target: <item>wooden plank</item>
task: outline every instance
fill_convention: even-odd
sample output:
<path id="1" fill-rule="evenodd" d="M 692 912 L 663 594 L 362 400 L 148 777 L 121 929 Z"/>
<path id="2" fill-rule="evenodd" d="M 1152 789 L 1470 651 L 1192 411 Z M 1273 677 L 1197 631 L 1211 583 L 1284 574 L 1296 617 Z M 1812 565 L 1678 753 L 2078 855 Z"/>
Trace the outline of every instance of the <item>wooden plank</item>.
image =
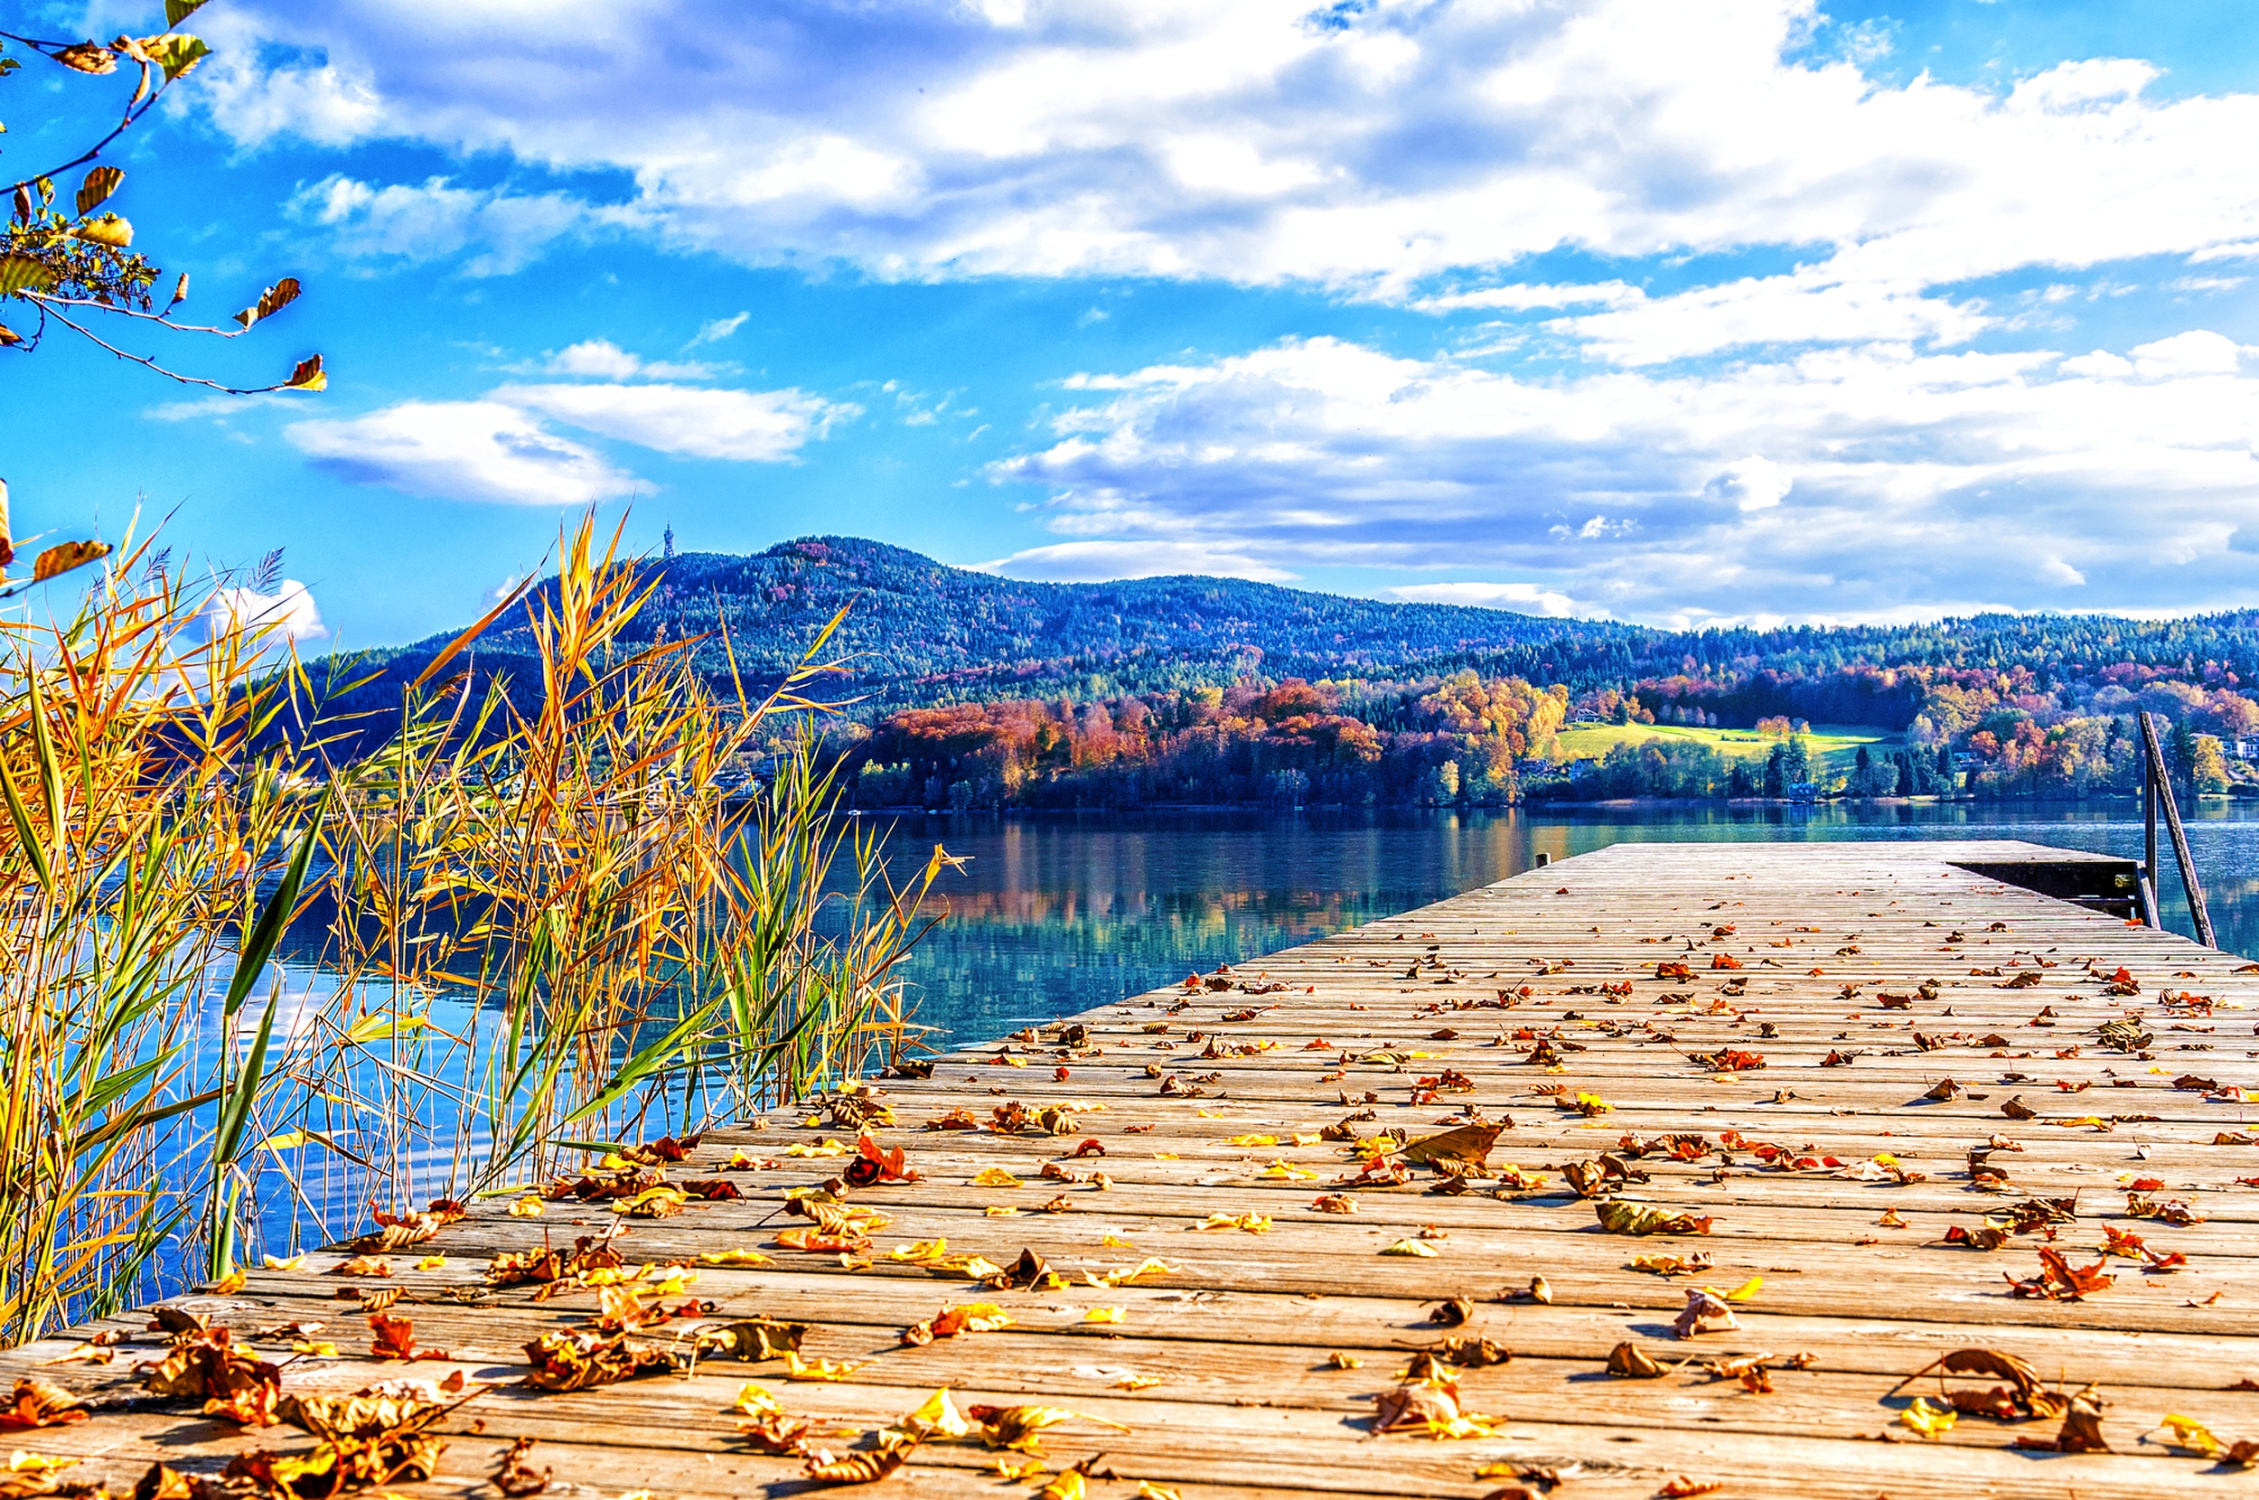
<path id="1" fill-rule="evenodd" d="M 442 1474 L 403 1495 L 477 1489 L 507 1437 L 534 1435 L 562 1485 L 594 1494 L 792 1493 L 799 1465 L 744 1452 L 725 1408 L 739 1380 L 764 1375 L 793 1410 L 859 1433 L 898 1416 L 939 1384 L 967 1399 L 1064 1405 L 1131 1430 L 1067 1425 L 1049 1436 L 1058 1463 L 1105 1453 L 1093 1494 L 1130 1494 L 1139 1479 L 1205 1496 L 1482 1495 L 1506 1483 L 1484 1463 L 1581 1464 L 1571 1495 L 1652 1495 L 1681 1473 L 1740 1494 L 1893 1496 L 2206 1494 L 2249 1482 L 2163 1442 L 2159 1419 L 2184 1412 L 2229 1438 L 2259 1435 L 2258 1290 L 2259 1148 L 2215 1139 L 2254 1134 L 2259 979 L 2239 960 L 1957 867 L 2077 856 L 2010 842 L 1619 846 L 1247 964 L 1216 988 L 1169 989 L 1091 1011 L 1071 1046 L 1058 1027 L 939 1058 L 931 1080 L 885 1083 L 897 1143 L 925 1178 L 854 1195 L 893 1216 L 861 1266 L 771 1247 L 773 1266 L 701 1269 L 694 1291 L 725 1317 L 764 1314 L 809 1322 L 811 1356 L 865 1362 L 839 1384 L 775 1381 L 773 1367 L 728 1367 L 558 1396 L 500 1386 L 457 1414 Z M 534 1304 L 522 1287 L 464 1306 L 489 1257 L 608 1228 L 604 1206 L 561 1202 L 531 1220 L 489 1206 L 440 1237 L 444 1266 L 350 1284 L 397 1289 L 419 1339 L 479 1379 L 515 1379 L 526 1341 L 592 1317 L 591 1293 Z M 774 1244 L 786 1191 L 827 1177 L 837 1157 L 801 1154 L 854 1131 L 798 1109 L 711 1135 L 676 1176 L 726 1175 L 745 1196 L 632 1227 L 622 1250 L 653 1262 Z M 1936 1442 L 1899 1423 L 1901 1377 L 1959 1346 L 2013 1352 L 2064 1388 L 2100 1387 L 2111 1454 L 2044 1455 L 2008 1446 L 2056 1427 L 1966 1418 Z M 152 1457 L 207 1473 L 248 1444 L 305 1441 L 285 1428 L 251 1436 L 137 1396 L 130 1360 L 41 1367 L 108 1404 L 95 1421 L 25 1435 L 31 1450 L 87 1455 L 84 1472 L 128 1485 Z M 1356 1189 L 1353 1216 L 1314 1209 L 1356 1166 L 1338 1142 L 1294 1139 L 1369 1108 L 1359 1131 L 1437 1132 L 1467 1107 L 1511 1122 L 1492 1154 L 1551 1179 L 1542 1191 Z M 1411 1351 L 1443 1336 L 1427 1309 L 1454 1295 L 1473 1299 L 1465 1329 L 1511 1348 L 1512 1363 L 1461 1374 L 1466 1406 L 1501 1418 L 1492 1436 L 1455 1442 L 1370 1434 L 1371 1414 Z M 317 1255 L 306 1272 L 255 1272 L 239 1294 L 183 1300 L 237 1329 L 320 1319 L 344 1354 L 290 1365 L 292 1388 L 347 1390 L 400 1369 L 358 1355 L 368 1337 Z M 1705 1137 L 1698 1160 L 1647 1153 L 1628 1196 L 1715 1219 L 1707 1236 L 1606 1235 L 1561 1169 L 1668 1133 Z M 1002 1262 L 1030 1246 L 1074 1282 L 1065 1289 L 990 1293 L 886 1259 L 891 1247 L 935 1238 Z M 2074 1302 L 2009 1295 L 2046 1245 L 2083 1264 L 2098 1258 L 2106 1227 L 2186 1258 L 2167 1275 L 2115 1257 L 2113 1286 Z M 991 1457 L 976 1444 L 928 1445 L 883 1488 L 908 1494 L 997 1493 Z M 1945 1229 L 2076 1194 L 2076 1217 L 1988 1254 L 1947 1246 Z M 1691 1280 L 1724 1290 L 1762 1277 L 1733 1331 L 1679 1340 L 1669 1326 Z M 954 1109 L 982 1119 L 1012 1103 L 1081 1106 L 1067 1135 L 920 1130 Z M 1007 1306 L 1015 1327 L 904 1349 L 901 1330 L 947 1303 L 977 1299 Z M 1699 1362 L 1765 1351 L 1806 1357 L 1762 1396 L 1700 1373 Z M 1610 1348 L 1628 1338 L 1682 1370 L 1652 1382 L 1602 1374 Z M 1968 1151 L 2014 1140 L 1999 1192 L 1971 1179 Z M 1707 1254 L 1692 1278 L 1644 1274 L 1632 1256 Z M 1150 1256 L 1172 1269 L 1115 1288 L 1082 1279 Z M 0 1356 L 0 1373 L 23 1373 L 69 1348 L 56 1339 Z M 1694 1059 L 1727 1048 L 1763 1054 L 1763 1070 L 1718 1074 Z M 2108 1047 L 2101 1026 L 2136 1018 L 2152 1037 L 2140 1054 Z M 1838 1166 L 1772 1171 L 1754 1148 L 1765 1141 Z M 2181 1228 L 2131 1210 L 2177 1197 L 2208 1217 Z M 1554 1091 L 1595 1093 L 1612 1107 L 1594 1118 L 1556 1108 Z M 1262 1216 L 1265 1232 L 1193 1229 L 1212 1214 Z M 1857 1181 L 1879 1151 L 1920 1180 Z M 1433 1258 L 1379 1254 L 1429 1228 Z M 1505 1301 L 1542 1274 L 1552 1301 Z M 1942 1102 L 1923 1093 L 1949 1075 L 1967 1092 Z M 1561 1050 L 1554 1067 L 1528 1056 L 1541 1036 Z M 2107 992 L 2122 965 L 2139 992 Z"/>

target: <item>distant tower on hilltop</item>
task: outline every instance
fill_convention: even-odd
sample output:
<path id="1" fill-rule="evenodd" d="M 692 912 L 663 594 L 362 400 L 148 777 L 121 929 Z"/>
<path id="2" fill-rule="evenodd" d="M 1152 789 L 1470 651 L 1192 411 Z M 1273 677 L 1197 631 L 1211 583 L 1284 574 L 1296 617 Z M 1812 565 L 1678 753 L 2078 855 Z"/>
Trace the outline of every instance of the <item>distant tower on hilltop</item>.
<path id="1" fill-rule="evenodd" d="M 675 556 L 675 546 L 674 535 L 670 521 L 663 533 L 663 556 L 665 560 L 672 561 Z"/>

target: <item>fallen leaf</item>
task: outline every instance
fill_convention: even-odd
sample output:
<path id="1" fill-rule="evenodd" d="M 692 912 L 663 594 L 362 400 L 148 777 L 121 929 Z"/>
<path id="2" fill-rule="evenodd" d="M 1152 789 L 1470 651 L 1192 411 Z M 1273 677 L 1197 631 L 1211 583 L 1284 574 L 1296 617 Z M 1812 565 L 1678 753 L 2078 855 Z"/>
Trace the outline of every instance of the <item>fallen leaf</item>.
<path id="1" fill-rule="evenodd" d="M 55 1427 L 86 1421 L 92 1416 L 74 1393 L 54 1382 L 28 1376 L 17 1378 L 9 1405 L 0 1408 L 0 1430 Z"/>

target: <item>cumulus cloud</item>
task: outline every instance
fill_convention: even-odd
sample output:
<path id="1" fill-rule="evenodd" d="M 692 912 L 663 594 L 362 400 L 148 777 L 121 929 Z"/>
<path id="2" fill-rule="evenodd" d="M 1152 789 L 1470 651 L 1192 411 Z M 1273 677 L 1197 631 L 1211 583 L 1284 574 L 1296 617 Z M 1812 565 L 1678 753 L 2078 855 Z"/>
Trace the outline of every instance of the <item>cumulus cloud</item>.
<path id="1" fill-rule="evenodd" d="M 422 496 L 531 505 L 582 505 L 626 494 L 640 481 L 591 448 L 551 433 L 519 407 L 491 400 L 447 402 L 405 402 L 356 419 L 300 421 L 285 427 L 285 436 L 323 468 L 351 482 L 386 486 Z"/>
<path id="2" fill-rule="evenodd" d="M 271 640 L 309 641 L 329 636 L 311 592 L 299 580 L 283 579 L 271 595 L 248 587 L 224 587 L 215 590 L 207 601 L 201 617 L 206 632 L 212 639 L 239 630 Z"/>
<path id="3" fill-rule="evenodd" d="M 552 384 L 504 386 L 492 394 L 495 401 L 538 412 L 583 429 L 664 452 L 702 458 L 760 462 L 788 461 L 809 441 L 860 412 L 853 404 L 832 403 L 794 389 L 759 392 L 662 384 Z"/>
<path id="4" fill-rule="evenodd" d="M 621 172 L 634 186 L 611 208 L 661 238 L 761 263 L 844 259 L 886 276 L 1125 273 L 1267 283 L 1296 279 L 1412 296 L 1423 278 L 1503 266 L 1558 247 L 1624 258 L 1769 245 L 1809 248 L 1813 274 L 1670 313 L 1676 343 L 1699 337 L 1957 336 L 1975 314 L 1911 291 L 2021 267 L 2214 252 L 2259 241 L 2258 96 L 2152 99 L 2153 67 L 2133 60 L 2074 60 L 2001 91 L 1869 77 L 1855 45 L 1811 61 L 1814 0 L 1605 0 L 1577 7 L 1381 3 L 1315 18 L 1307 0 L 1120 0 L 1090 5 L 844 7 L 807 0 L 765 6 L 755 26 L 725 0 L 572 4 L 570 24 L 527 28 L 517 8 L 406 0 L 245 0 L 209 24 L 221 46 L 196 96 L 236 142 L 408 140 L 562 172 Z M 337 179 L 309 200 L 338 230 L 408 254 L 477 231 L 480 216 L 524 215 L 518 245 L 572 218 L 572 207 L 428 182 L 392 188 Z M 1647 351 L 1629 324 L 1600 324 L 1594 336 Z"/>
<path id="5" fill-rule="evenodd" d="M 995 465 L 994 479 L 1042 486 L 1057 530 L 1072 535 L 1199 537 L 1205 548 L 1280 567 L 1295 562 L 1544 571 L 1556 592 L 1620 616 L 1746 618 L 1762 608 L 1806 617 L 1881 618 L 1921 605 L 2055 607 L 2060 588 L 2088 578 L 2082 604 L 2102 608 L 2227 607 L 2248 596 L 2223 544 L 2259 496 L 2259 381 L 2218 370 L 2218 345 L 2184 335 L 2171 342 L 2186 373 L 2129 381 L 2065 372 L 2056 354 L 1919 353 L 1892 344 L 1812 353 L 1697 375 L 1606 371 L 1571 379 L 1527 379 L 1453 359 L 1407 359 L 1335 339 L 1290 340 L 1238 357 L 1080 378 L 1046 445 Z M 2109 558 L 2080 572 L 2064 558 Z"/>
<path id="6" fill-rule="evenodd" d="M 2148 378 L 2168 378 L 2192 375 L 2235 373 L 2239 366 L 2240 350 L 2237 344 L 2223 335 L 2207 330 L 2194 330 L 2137 346 L 2130 351 L 2135 372 Z"/>

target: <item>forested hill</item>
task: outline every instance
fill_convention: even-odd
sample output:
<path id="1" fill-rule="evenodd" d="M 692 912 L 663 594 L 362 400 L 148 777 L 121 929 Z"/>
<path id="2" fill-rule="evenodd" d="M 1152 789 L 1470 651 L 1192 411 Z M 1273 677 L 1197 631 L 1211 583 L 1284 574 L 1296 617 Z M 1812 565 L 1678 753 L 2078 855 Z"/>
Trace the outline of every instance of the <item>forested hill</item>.
<path id="1" fill-rule="evenodd" d="M 1091 697 L 1229 683 L 1241 676 L 1366 677 L 1398 675 L 1432 658 L 1476 653 L 1543 681 L 1626 672 L 1657 633 L 1624 625 L 1536 617 L 1485 608 L 1381 602 L 1230 579 L 1182 576 L 1093 584 L 1024 582 L 946 565 L 906 549 L 858 538 L 824 537 L 789 541 L 752 556 L 694 553 L 640 564 L 660 587 L 631 632 L 636 637 L 706 635 L 700 665 L 720 676 L 728 671 L 721 629 L 749 678 L 772 679 L 795 664 L 824 624 L 843 606 L 854 606 L 826 654 L 855 658 L 847 688 L 873 707 L 1020 696 Z M 451 635 L 359 659 L 381 676 L 354 696 L 397 705 L 397 682 L 412 678 Z M 500 623 L 477 644 L 480 677 L 530 649 L 521 621 Z"/>
<path id="2" fill-rule="evenodd" d="M 2259 679 L 2259 611 L 2155 622 L 2094 615 L 1987 616 L 1910 626 L 1797 627 L 1668 632 L 1606 622 L 1553 619 L 1483 608 L 1371 601 L 1230 579 L 1186 576 L 1091 584 L 1023 582 L 945 565 L 908 550 L 864 539 L 823 537 L 789 541 L 752 556 L 689 554 L 637 563 L 658 589 L 630 638 L 705 636 L 699 663 L 719 680 L 728 673 L 722 626 L 747 678 L 758 686 L 782 675 L 841 606 L 854 606 L 827 654 L 853 656 L 854 670 L 837 691 L 860 697 L 855 716 L 868 719 L 905 706 L 1006 699 L 1095 700 L 1290 677 L 1406 681 L 1464 670 L 1593 692 L 1613 689 L 1703 708 L 1733 724 L 1784 711 L 1824 721 L 1905 726 L 1941 674 L 2016 674 L 2012 695 L 2084 679 L 2175 679 L 2212 687 Z M 376 736 L 409 681 L 452 636 L 335 663 L 335 677 L 368 680 L 339 696 L 338 709 L 371 709 L 365 733 Z M 522 618 L 501 622 L 476 644 L 477 677 L 501 676 L 522 690 L 530 644 Z M 1893 674 L 1911 666 L 1921 685 Z"/>

